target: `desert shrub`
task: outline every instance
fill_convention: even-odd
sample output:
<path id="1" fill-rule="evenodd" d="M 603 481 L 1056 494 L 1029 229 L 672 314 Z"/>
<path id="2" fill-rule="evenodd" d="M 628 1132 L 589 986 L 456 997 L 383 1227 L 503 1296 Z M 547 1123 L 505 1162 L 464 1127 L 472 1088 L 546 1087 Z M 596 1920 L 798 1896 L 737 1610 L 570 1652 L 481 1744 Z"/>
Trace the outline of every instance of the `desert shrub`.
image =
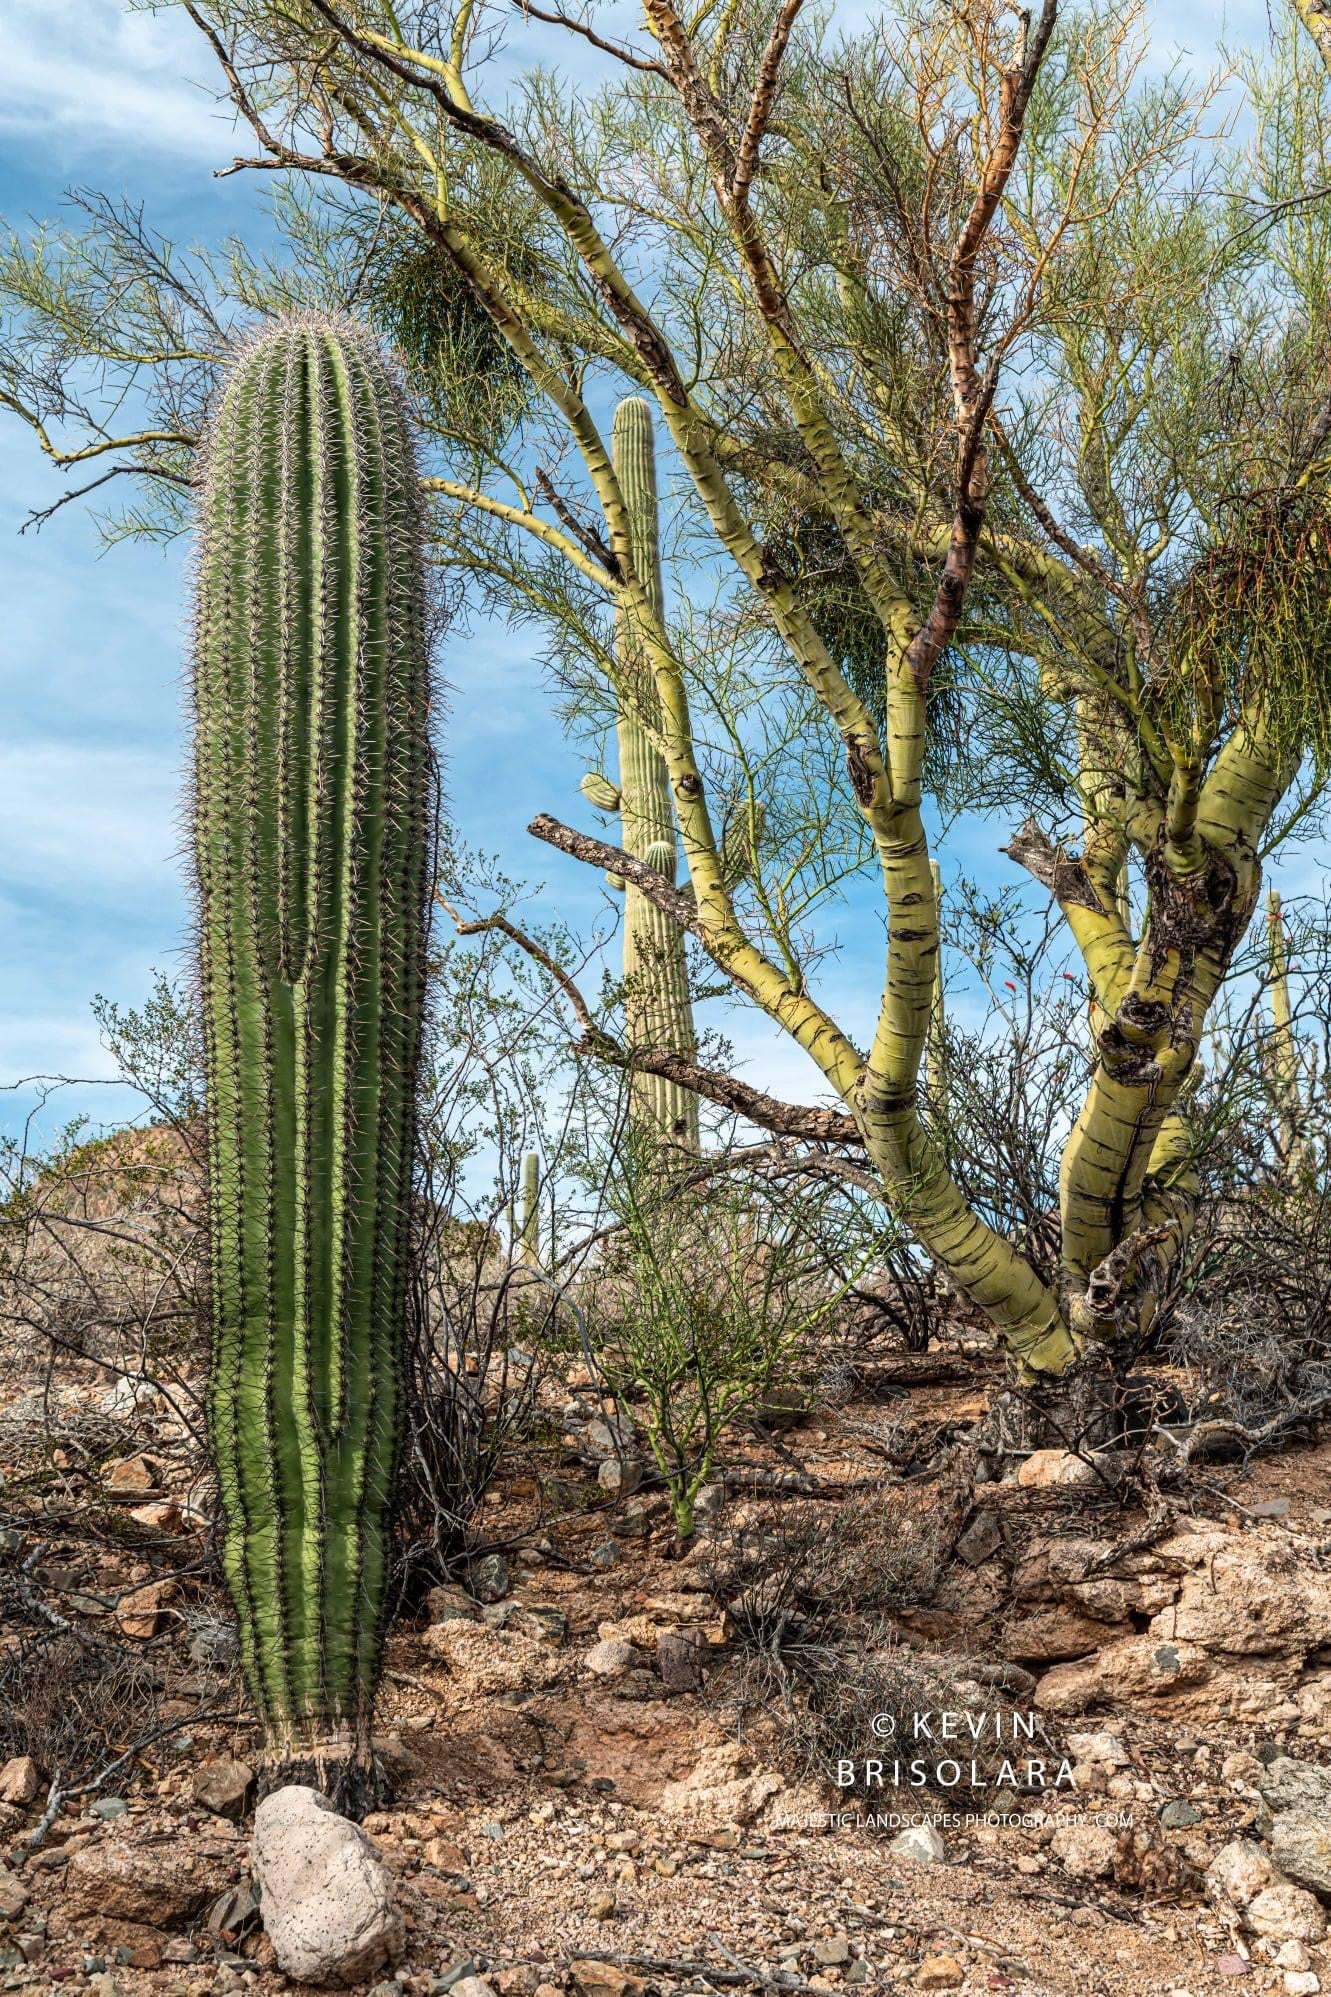
<path id="1" fill-rule="evenodd" d="M 87 1778 L 100 1762 L 108 1760 L 126 1744 L 151 1732 L 160 1712 L 160 1680 L 148 1661 L 109 1646 L 92 1647 L 78 1632 L 49 1632 L 18 1638 L 0 1656 L 0 1755 L 31 1755 L 43 1770 L 66 1779 Z"/>
<path id="2" fill-rule="evenodd" d="M 697 1494 L 713 1474 L 719 1445 L 741 1422 L 797 1400 L 816 1364 L 815 1341 L 844 1302 L 849 1282 L 841 1272 L 847 1250 L 862 1272 L 872 1259 L 882 1237 L 834 1185 L 725 1169 L 721 1159 L 696 1172 L 665 1161 L 656 1146 L 627 1133 L 608 1167 L 608 1199 L 620 1219 L 597 1274 L 588 1313 L 597 1364 L 612 1392 L 633 1405 L 653 1461 L 668 1489 L 676 1531 L 681 1541 L 692 1535 Z"/>

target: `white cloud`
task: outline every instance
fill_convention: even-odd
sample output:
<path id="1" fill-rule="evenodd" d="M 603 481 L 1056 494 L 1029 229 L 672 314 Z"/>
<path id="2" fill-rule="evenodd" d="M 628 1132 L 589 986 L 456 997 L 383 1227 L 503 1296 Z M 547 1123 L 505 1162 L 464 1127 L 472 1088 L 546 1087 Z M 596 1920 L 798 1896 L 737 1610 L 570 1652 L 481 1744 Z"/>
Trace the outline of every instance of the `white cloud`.
<path id="1" fill-rule="evenodd" d="M 44 148 L 60 153 L 81 154 L 122 147 L 222 161 L 232 155 L 230 112 L 215 103 L 212 58 L 183 13 L 173 8 L 154 14 L 126 11 L 120 0 L 70 0 L 58 7 L 46 0 L 6 0 L 5 61 L 0 90 L 0 131 L 40 136 Z"/>
<path id="2" fill-rule="evenodd" d="M 0 747 L 0 875 L 7 890 L 33 889 L 76 901 L 102 901 L 107 892 L 145 902 L 170 895 L 180 870 L 174 857 L 182 844 L 178 805 L 180 776 L 172 756 L 132 748 L 83 746 L 27 740 Z"/>
<path id="3" fill-rule="evenodd" d="M 114 1061 L 102 1043 L 89 1009 L 85 1005 L 81 1014 L 65 1017 L 43 1014 L 31 1016 L 7 1014 L 0 1030 L 0 1077 L 7 1095 L 18 1080 L 37 1074 L 76 1076 L 91 1080 L 110 1080 L 116 1077 Z M 0 1113 L 9 1107 L 0 1093 Z M 82 1098 L 71 1115 L 87 1106 Z"/>

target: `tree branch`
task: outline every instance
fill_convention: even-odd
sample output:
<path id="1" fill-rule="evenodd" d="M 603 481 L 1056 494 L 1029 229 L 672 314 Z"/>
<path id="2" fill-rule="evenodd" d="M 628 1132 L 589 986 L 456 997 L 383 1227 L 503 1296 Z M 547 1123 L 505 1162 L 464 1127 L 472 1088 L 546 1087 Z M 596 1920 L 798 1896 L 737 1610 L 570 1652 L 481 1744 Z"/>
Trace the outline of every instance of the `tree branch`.
<path id="1" fill-rule="evenodd" d="M 532 820 L 527 829 L 529 834 L 573 857 L 629 882 L 665 913 L 680 927 L 705 942 L 695 903 L 662 874 L 641 860 L 606 842 L 579 832 L 542 812 Z"/>
<path id="2" fill-rule="evenodd" d="M 573 1051 L 626 1070 L 659 1075 L 777 1135 L 818 1143 L 865 1148 L 853 1119 L 842 1111 L 795 1105 L 776 1099 L 731 1075 L 704 1067 L 685 1055 L 663 1048 L 624 1048 L 598 1024 L 575 982 L 540 944 L 501 914 L 467 922 L 436 888 L 434 898 L 452 919 L 460 937 L 495 932 L 511 940 L 547 973 L 563 993 L 583 1031 L 583 1038 L 573 1044 Z M 598 849 L 593 863 L 625 874 L 628 856 L 546 820 L 546 824 L 581 843 Z M 565 846 L 576 857 L 592 857 Z"/>
<path id="3" fill-rule="evenodd" d="M 983 438 L 998 379 L 992 368 L 982 380 L 978 363 L 978 330 L 975 297 L 977 261 L 1017 160 L 1028 104 L 1056 23 L 1059 0 L 1044 0 L 1040 20 L 1025 46 L 1020 68 L 1003 73 L 999 128 L 984 166 L 980 184 L 950 259 L 946 293 L 949 364 L 957 429 L 957 495 L 947 555 L 931 609 L 908 649 L 908 665 L 918 687 L 923 690 L 957 629 L 975 564 L 988 501 L 988 459 Z"/>
<path id="4" fill-rule="evenodd" d="M 838 1110 L 795 1105 L 779 1100 L 727 1073 L 703 1067 L 686 1056 L 664 1048 L 618 1048 L 602 1035 L 575 1044 L 574 1052 L 591 1054 L 616 1066 L 663 1077 L 777 1135 L 809 1141 L 864 1149 L 863 1140 L 852 1117 Z"/>

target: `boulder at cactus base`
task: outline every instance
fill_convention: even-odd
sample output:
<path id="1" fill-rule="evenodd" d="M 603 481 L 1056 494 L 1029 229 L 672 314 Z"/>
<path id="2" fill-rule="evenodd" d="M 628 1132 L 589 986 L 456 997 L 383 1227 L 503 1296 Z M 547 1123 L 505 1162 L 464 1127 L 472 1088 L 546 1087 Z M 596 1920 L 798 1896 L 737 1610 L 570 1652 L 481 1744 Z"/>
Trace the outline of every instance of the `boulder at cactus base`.
<path id="1" fill-rule="evenodd" d="M 365 1981 L 397 1960 L 405 1941 L 404 1923 L 395 1903 L 391 1881 L 363 1830 L 339 1815 L 316 1789 L 291 1784 L 270 1794 L 256 1809 L 251 1854 L 253 1872 L 259 1890 L 264 1927 L 282 1970 L 302 1983 L 349 1985 Z"/>

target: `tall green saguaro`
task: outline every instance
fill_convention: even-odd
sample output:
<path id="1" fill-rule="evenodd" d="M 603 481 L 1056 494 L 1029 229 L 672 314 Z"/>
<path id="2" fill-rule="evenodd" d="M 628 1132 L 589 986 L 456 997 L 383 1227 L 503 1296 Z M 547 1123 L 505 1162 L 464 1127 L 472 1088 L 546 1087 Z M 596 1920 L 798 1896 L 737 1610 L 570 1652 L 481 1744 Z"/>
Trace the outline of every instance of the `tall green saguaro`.
<path id="1" fill-rule="evenodd" d="M 620 813 L 622 848 L 674 882 L 676 869 L 676 840 L 669 772 L 652 732 L 658 705 L 650 668 L 641 655 L 628 620 L 621 613 L 617 629 L 619 782 L 617 789 L 598 774 L 588 778 L 583 787 L 592 802 Z M 630 1046 L 661 1048 L 691 1057 L 696 1047 L 683 934 L 675 923 L 633 886 L 625 883 L 624 961 L 626 1030 Z M 663 611 L 657 488 L 652 413 L 646 400 L 634 396 L 619 403 L 613 425 L 613 462 L 630 523 L 633 565 L 657 616 Z M 639 1127 L 687 1150 L 700 1147 L 697 1095 L 662 1077 L 636 1074 L 631 1085 L 632 1118 Z"/>
<path id="2" fill-rule="evenodd" d="M 212 1351 L 210 1417 L 225 1525 L 224 1567 L 238 1616 L 245 1673 L 276 1750 L 289 1753 L 341 1738 L 364 1751 L 380 1661 L 392 1492 L 398 1453 L 417 1067 L 421 1028 L 433 814 L 419 493 L 412 435 L 397 385 L 376 345 L 350 322 L 303 316 L 277 322 L 235 362 L 212 422 L 203 479 L 194 646 L 194 828 L 207 1063 Z"/>

